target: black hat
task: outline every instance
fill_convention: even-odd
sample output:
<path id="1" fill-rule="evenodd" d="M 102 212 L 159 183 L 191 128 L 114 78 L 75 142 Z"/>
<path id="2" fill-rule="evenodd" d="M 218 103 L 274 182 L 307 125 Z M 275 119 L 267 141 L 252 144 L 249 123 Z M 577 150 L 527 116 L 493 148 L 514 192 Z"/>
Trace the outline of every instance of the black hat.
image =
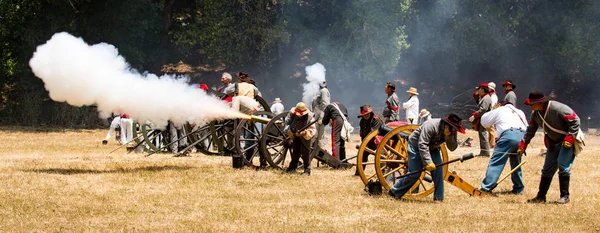
<path id="1" fill-rule="evenodd" d="M 541 91 L 536 90 L 532 92 L 529 95 L 528 99 L 526 99 L 524 103 L 527 105 L 535 104 L 536 103 L 545 102 L 549 101 L 549 97 L 548 99 Z"/>
<path id="2" fill-rule="evenodd" d="M 245 82 L 249 79 L 249 77 L 248 73 L 243 72 L 239 72 L 237 75 L 237 77 L 241 80 Z"/>
<path id="3" fill-rule="evenodd" d="M 459 116 L 454 113 L 451 113 L 447 118 L 443 119 L 442 120 L 450 125 L 456 129 L 463 134 L 465 134 L 465 130 L 462 126 L 462 120 Z"/>

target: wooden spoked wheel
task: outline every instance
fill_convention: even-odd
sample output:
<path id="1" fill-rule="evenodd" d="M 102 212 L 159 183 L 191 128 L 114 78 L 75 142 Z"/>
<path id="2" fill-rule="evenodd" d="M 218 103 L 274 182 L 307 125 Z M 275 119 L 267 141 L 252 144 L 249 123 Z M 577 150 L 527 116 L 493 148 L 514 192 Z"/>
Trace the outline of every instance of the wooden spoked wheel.
<path id="1" fill-rule="evenodd" d="M 378 131 L 379 130 L 375 130 L 368 134 L 364 139 L 359 148 L 357 156 L 357 168 L 361 179 L 365 185 L 372 180 L 376 180 L 377 176 L 376 169 L 374 165 L 374 156 L 372 161 L 363 162 L 363 158 L 370 155 L 375 155 L 376 151 L 368 147 L 368 143 L 377 139 Z M 365 167 L 363 170 L 363 166 Z"/>
<path id="2" fill-rule="evenodd" d="M 260 122 L 255 122 L 245 119 L 240 119 L 234 134 L 235 144 L 235 152 L 239 155 L 243 156 L 245 165 L 257 167 L 261 165 L 261 161 L 262 159 L 262 165 L 268 166 L 267 162 L 261 157 L 260 143 L 260 139 L 263 133 L 264 128 L 268 124 Z M 271 118 L 275 115 L 273 113 L 264 111 L 258 111 L 252 115 L 267 118 Z"/>
<path id="3" fill-rule="evenodd" d="M 286 158 L 288 164 L 291 160 L 291 156 L 292 150 L 287 143 L 289 139 L 288 135 L 284 131 L 284 126 L 287 115 L 288 117 L 288 112 L 285 112 L 273 117 L 269 123 L 265 125 L 264 131 L 260 139 L 260 143 L 261 155 L 267 162 L 271 167 L 275 168 L 284 169 L 286 165 Z"/>
<path id="4" fill-rule="evenodd" d="M 217 146 L 214 146 L 214 142 L 212 136 L 210 128 L 210 124 L 205 124 L 199 127 L 197 126 L 193 127 L 188 122 L 184 126 L 186 130 L 185 132 L 193 133 L 187 137 L 188 141 L 188 145 L 194 145 L 198 151 L 204 154 L 209 155 L 213 155 L 218 154 Z"/>
<path id="5" fill-rule="evenodd" d="M 152 127 L 148 124 L 143 124 L 142 126 L 141 124 L 141 129 L 143 136 L 145 150 L 156 153 L 156 152 L 160 152 L 167 148 L 164 146 L 168 144 L 169 137 L 167 132 L 165 131 L 157 129 L 152 129 Z"/>
<path id="6" fill-rule="evenodd" d="M 385 136 L 380 143 L 376 152 L 375 161 L 375 167 L 379 181 L 386 190 L 389 190 L 398 181 L 398 177 L 407 173 L 408 171 L 408 137 L 412 132 L 418 128 L 418 125 L 405 125 L 394 129 L 387 134 Z M 431 194 L 434 190 L 431 174 L 428 171 L 421 174 L 419 179 L 403 197 L 423 197 Z M 442 162 L 448 161 L 447 152 L 444 145 L 441 145 L 441 150 Z M 447 171 L 447 166 L 443 166 L 444 176 Z"/>
<path id="7" fill-rule="evenodd" d="M 234 147 L 234 141 L 235 127 L 237 123 L 235 119 L 229 119 L 227 120 L 212 121 L 210 124 L 210 128 L 211 136 L 213 143 L 216 147 L 219 154 L 226 155 L 230 155 L 230 153 L 233 153 Z"/>

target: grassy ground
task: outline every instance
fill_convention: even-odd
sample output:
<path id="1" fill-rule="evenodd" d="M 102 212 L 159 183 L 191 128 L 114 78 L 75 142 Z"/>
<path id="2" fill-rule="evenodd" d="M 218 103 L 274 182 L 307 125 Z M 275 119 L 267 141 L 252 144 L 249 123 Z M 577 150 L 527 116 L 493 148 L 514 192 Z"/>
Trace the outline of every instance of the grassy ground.
<path id="1" fill-rule="evenodd" d="M 107 147 L 100 144 L 106 130 L 53 130 L 39 131 L 28 128 L 0 128 L 0 232 L 108 231 L 199 232 L 316 232 L 453 232 L 457 231 L 494 232 L 600 232 L 600 164 L 596 151 L 600 145 L 597 137 L 588 136 L 586 150 L 576 158 L 573 168 L 570 204 L 561 206 L 550 204 L 526 204 L 526 199 L 536 195 L 543 158 L 536 155 L 542 147 L 541 137 L 537 137 L 528 150 L 527 163 L 524 167 L 525 196 L 505 195 L 486 198 L 471 197 L 457 188 L 445 184 L 446 197 L 444 203 L 434 203 L 431 196 L 411 201 L 401 201 L 386 197 L 371 197 L 362 190 L 364 186 L 358 177 L 353 176 L 354 170 L 334 170 L 315 168 L 311 176 L 287 175 L 275 170 L 257 171 L 251 169 L 237 170 L 231 169 L 231 158 L 194 154 L 190 157 L 174 158 L 167 154 L 159 154 L 148 157 L 138 154 L 126 154 L 125 149 L 106 155 L 118 145 L 112 140 Z M 478 188 L 483 177 L 489 159 L 476 158 L 462 163 L 452 164 L 449 168 Z M 558 199 L 558 181 L 555 177 L 549 193 L 549 200 Z M 460 148 L 450 154 L 450 159 L 469 152 L 477 153 L 476 148 Z M 498 187 L 497 191 L 509 191 L 512 185 L 509 179 Z M 349 155 L 355 154 L 354 141 L 349 147 Z M 475 138 L 475 132 L 467 132 Z"/>

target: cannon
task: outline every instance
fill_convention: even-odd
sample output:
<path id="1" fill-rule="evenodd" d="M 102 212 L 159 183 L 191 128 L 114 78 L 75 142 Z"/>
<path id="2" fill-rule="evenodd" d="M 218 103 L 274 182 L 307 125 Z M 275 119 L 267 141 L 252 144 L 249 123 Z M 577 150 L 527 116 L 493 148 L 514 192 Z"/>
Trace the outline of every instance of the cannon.
<path id="1" fill-rule="evenodd" d="M 401 122 L 395 124 L 383 126 L 378 130 L 371 132 L 363 141 L 359 147 L 357 159 L 357 166 L 360 178 L 366 186 L 371 187 L 374 183 L 380 186 L 379 190 L 383 189 L 388 190 L 402 177 L 408 175 L 408 139 L 411 133 L 418 128 L 418 125 L 409 125 Z M 447 150 L 444 143 L 440 146 L 442 161 L 441 165 L 444 175 L 444 180 L 455 186 L 472 196 L 484 196 L 489 194 L 481 191 L 473 186 L 463 179 L 454 171 L 449 171 L 448 164 L 459 161 L 463 161 L 472 158 L 472 154 L 463 156 L 458 159 L 449 160 Z M 418 180 L 404 197 L 407 198 L 416 198 L 428 196 L 434 192 L 433 181 L 430 171 L 417 171 L 420 175 L 419 182 Z M 373 155 L 371 159 L 363 163 L 363 157 Z M 368 146 L 370 142 L 376 144 L 376 149 L 370 148 Z"/>

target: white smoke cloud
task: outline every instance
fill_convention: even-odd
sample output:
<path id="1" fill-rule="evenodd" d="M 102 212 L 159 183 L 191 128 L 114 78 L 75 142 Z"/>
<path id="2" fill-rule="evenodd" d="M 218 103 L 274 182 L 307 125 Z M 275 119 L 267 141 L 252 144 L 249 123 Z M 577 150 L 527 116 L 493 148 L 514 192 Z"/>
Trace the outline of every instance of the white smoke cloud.
<path id="1" fill-rule="evenodd" d="M 231 109 L 226 103 L 208 95 L 202 90 L 197 87 L 193 87 L 188 84 L 189 78 L 183 76 L 165 75 L 159 77 L 153 74 L 142 75 L 132 69 L 114 46 L 104 43 L 89 45 L 80 38 L 76 38 L 66 32 L 57 33 L 45 44 L 38 46 L 29 64 L 34 74 L 43 80 L 51 98 L 55 101 L 60 102 L 65 101 L 72 106 L 97 105 L 101 117 L 106 117 L 111 113 L 126 113 L 139 122 L 151 121 L 157 126 L 163 128 L 169 119 L 179 126 L 187 121 L 200 124 L 215 119 L 219 119 L 240 117 L 240 113 Z"/>
<path id="2" fill-rule="evenodd" d="M 305 68 L 306 76 L 308 83 L 303 84 L 303 96 L 302 101 L 310 108 L 312 102 L 316 97 L 320 89 L 319 84 L 327 80 L 325 78 L 325 73 L 326 69 L 321 63 L 316 63 L 312 65 Z"/>

